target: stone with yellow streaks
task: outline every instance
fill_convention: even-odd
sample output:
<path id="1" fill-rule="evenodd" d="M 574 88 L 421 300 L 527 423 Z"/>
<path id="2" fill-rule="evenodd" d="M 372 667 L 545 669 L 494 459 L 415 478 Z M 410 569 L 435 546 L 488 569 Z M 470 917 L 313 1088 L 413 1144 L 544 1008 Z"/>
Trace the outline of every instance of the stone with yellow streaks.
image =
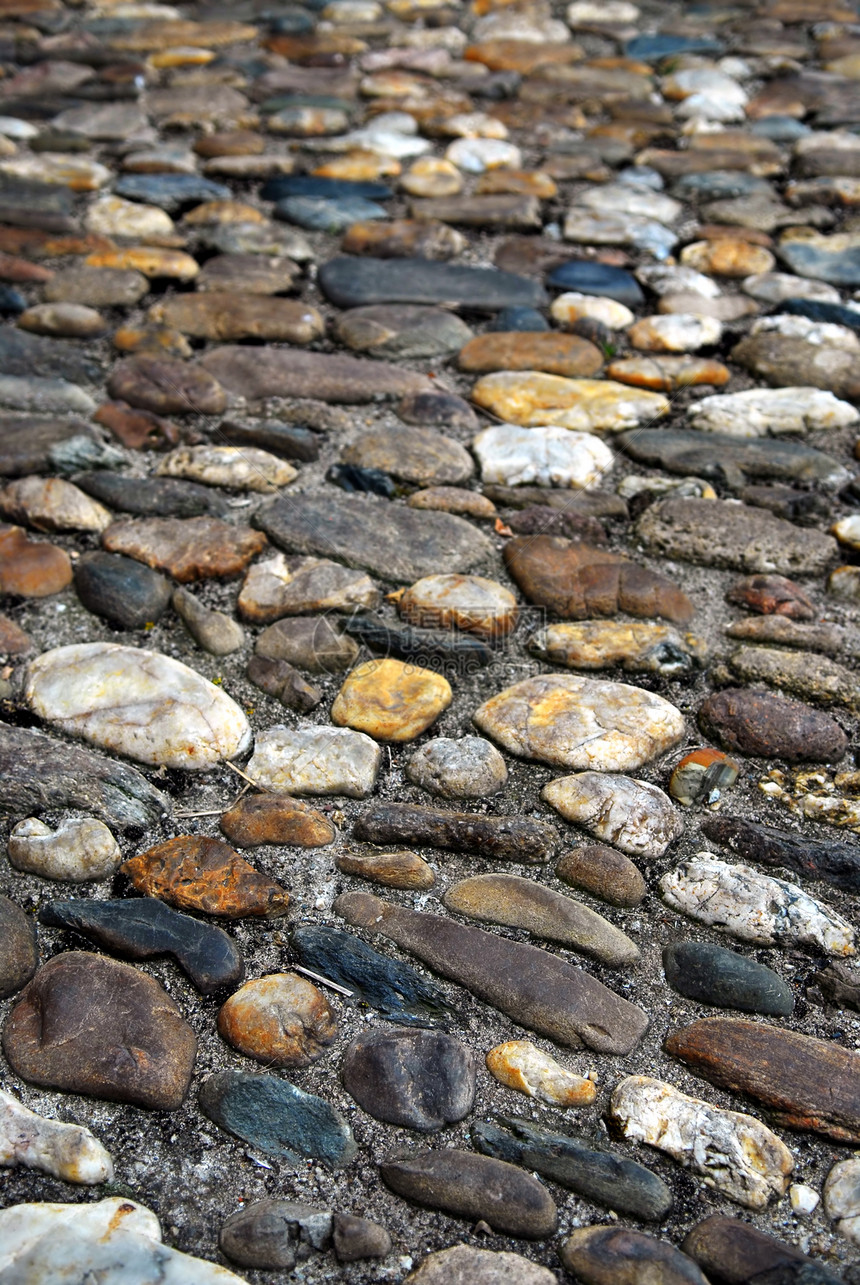
<path id="1" fill-rule="evenodd" d="M 472 392 L 474 402 L 506 422 L 527 427 L 552 425 L 587 432 L 616 431 L 663 417 L 669 410 L 669 400 L 657 393 L 632 391 L 628 386 L 608 380 L 572 379 L 534 371 L 503 371 L 486 375 L 477 382 Z"/>
<path id="2" fill-rule="evenodd" d="M 691 633 L 681 633 L 670 626 L 651 622 L 635 622 L 588 620 L 584 622 L 551 624 L 538 631 L 529 641 L 529 649 L 540 657 L 573 669 L 599 670 L 617 667 L 629 672 L 648 672 L 668 674 L 684 673 L 707 658 L 707 646 L 704 640 Z"/>
<path id="3" fill-rule="evenodd" d="M 339 726 L 347 726 L 381 740 L 400 742 L 412 741 L 430 726 L 450 704 L 453 698 L 452 688 L 445 678 L 431 670 L 388 658 L 366 662 L 359 666 L 349 675 L 334 702 L 331 711 L 332 721 Z"/>
<path id="4" fill-rule="evenodd" d="M 416 582 L 402 595 L 397 604 L 401 616 L 411 624 L 420 628 L 438 629 L 443 628 L 458 629 L 496 640 L 508 634 L 516 624 L 518 609 L 514 595 L 501 584 L 483 577 L 460 574 L 428 576 Z"/>
<path id="5" fill-rule="evenodd" d="M 200 270 L 199 263 L 190 255 L 181 251 L 149 246 L 131 246 L 129 247 L 92 253 L 84 261 L 87 266 L 102 268 L 132 269 L 148 277 L 161 277 L 184 281 L 194 280 Z"/>
<path id="6" fill-rule="evenodd" d="M 486 1065 L 492 1076 L 501 1084 L 547 1104 L 559 1107 L 580 1107 L 590 1105 L 596 1097 L 596 1085 L 591 1079 L 583 1077 L 563 1067 L 552 1057 L 527 1040 L 511 1040 L 496 1046 L 486 1056 Z"/>

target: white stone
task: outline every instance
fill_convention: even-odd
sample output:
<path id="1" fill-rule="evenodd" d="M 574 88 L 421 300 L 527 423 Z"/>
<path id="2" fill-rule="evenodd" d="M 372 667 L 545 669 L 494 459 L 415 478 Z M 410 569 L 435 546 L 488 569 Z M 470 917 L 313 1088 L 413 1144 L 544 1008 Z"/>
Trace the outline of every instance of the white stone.
<path id="1" fill-rule="evenodd" d="M 784 1194 L 794 1164 L 792 1154 L 780 1139 L 758 1120 L 747 1114 L 721 1109 L 705 1101 L 685 1095 L 672 1085 L 647 1076 L 627 1076 L 613 1090 L 610 1108 L 612 1116 L 620 1125 L 625 1137 L 655 1147 L 704 1178 L 705 1184 L 748 1208 L 764 1209 L 772 1197 Z"/>
<path id="2" fill-rule="evenodd" d="M 860 549 L 860 515 L 854 514 L 837 521 L 832 527 L 831 531 L 841 543 L 855 549 Z"/>
<path id="3" fill-rule="evenodd" d="M 290 727 L 275 725 L 258 735 L 254 754 L 246 767 L 247 774 L 255 783 L 277 793 L 320 795 L 342 795 L 358 798 L 367 797 L 373 790 L 382 757 L 381 747 L 369 736 L 347 728 L 327 726 Z"/>
<path id="4" fill-rule="evenodd" d="M 635 319 L 634 313 L 624 305 L 614 300 L 597 296 L 586 295 L 576 292 L 566 292 L 556 298 L 551 305 L 551 316 L 561 325 L 572 325 L 581 318 L 590 318 L 598 321 L 612 330 L 624 329 L 633 323 Z"/>
<path id="5" fill-rule="evenodd" d="M 683 824 L 669 797 L 656 786 L 634 778 L 594 771 L 589 771 L 553 780 L 542 789 L 541 798 L 556 810 L 565 820 L 580 826 L 599 839 L 607 841 L 625 853 L 652 858 L 661 856 L 670 843 L 683 833 Z"/>
<path id="6" fill-rule="evenodd" d="M 68 186 L 75 189 L 92 190 L 103 187 L 112 177 L 112 171 L 95 161 L 78 155 L 51 153 L 42 153 L 38 156 L 21 156 L 0 160 L 0 174 L 20 179 Z"/>
<path id="7" fill-rule="evenodd" d="M 698 430 L 724 433 L 741 438 L 802 434 L 810 430 L 844 428 L 860 421 L 860 413 L 849 403 L 839 399 L 833 393 L 810 387 L 797 386 L 774 389 L 753 389 L 735 393 L 709 396 L 692 405 L 689 410 L 691 425 Z"/>
<path id="8" fill-rule="evenodd" d="M 472 29 L 473 42 L 504 40 L 525 41 L 537 43 L 563 44 L 570 41 L 571 36 L 567 26 L 561 20 L 542 15 L 537 8 L 522 12 L 515 6 L 497 8 L 479 18 Z"/>
<path id="9" fill-rule="evenodd" d="M 311 556 L 291 556 L 276 552 L 274 556 L 249 568 L 238 599 L 239 611 L 248 618 L 263 621 L 274 620 L 286 615 L 295 615 L 323 611 L 350 611 L 356 608 L 372 608 L 379 603 L 382 594 L 367 573 L 328 560 Z"/>
<path id="10" fill-rule="evenodd" d="M 802 298 L 825 302 L 839 303 L 841 299 L 839 289 L 824 282 L 798 277 L 788 273 L 771 272 L 749 276 L 742 281 L 742 290 L 751 297 L 761 302 L 775 304 L 790 298 Z"/>
<path id="11" fill-rule="evenodd" d="M 792 1210 L 796 1215 L 803 1216 L 812 1213 L 819 1204 L 820 1198 L 815 1190 L 803 1184 L 792 1184 L 789 1189 L 789 1199 Z"/>
<path id="12" fill-rule="evenodd" d="M 794 154 L 798 156 L 815 153 L 823 149 L 855 152 L 860 150 L 860 137 L 852 133 L 840 130 L 826 131 L 817 131 L 813 130 L 796 141 L 793 147 Z"/>
<path id="13" fill-rule="evenodd" d="M 684 718 L 678 709 L 663 698 L 636 686 L 569 674 L 547 673 L 520 681 L 482 704 L 473 715 L 474 724 L 512 754 L 574 771 L 622 772 L 636 769 L 678 743 L 685 733 Z"/>
<path id="14" fill-rule="evenodd" d="M 38 127 L 30 122 L 19 118 L 4 116 L 0 116 L 0 135 L 9 138 L 24 141 L 36 136 L 40 131 Z"/>
<path id="15" fill-rule="evenodd" d="M 229 696 L 186 665 L 159 653 L 111 643 L 98 642 L 60 647 L 45 653 L 31 663 L 24 697 L 35 714 L 67 734 L 78 736 L 96 745 L 149 765 L 192 770 L 206 769 L 249 748 L 253 736 L 245 714 Z"/>
<path id="16" fill-rule="evenodd" d="M 513 486 L 528 484 L 583 489 L 599 482 L 603 474 L 612 467 L 614 457 L 610 449 L 595 435 L 556 426 L 525 428 L 510 424 L 499 424 L 486 429 L 474 438 L 472 445 L 481 467 L 483 482 Z"/>
<path id="17" fill-rule="evenodd" d="M 252 447 L 219 446 L 206 444 L 197 446 L 181 447 L 171 452 L 162 459 L 156 470 L 157 475 L 187 479 L 213 486 L 221 486 L 242 491 L 269 493 L 292 482 L 299 474 L 292 465 L 267 451 Z"/>
<path id="18" fill-rule="evenodd" d="M 588 245 L 631 246 L 647 251 L 660 260 L 669 256 L 679 241 L 677 235 L 658 221 L 626 213 L 622 204 L 617 213 L 597 213 L 582 206 L 573 206 L 568 211 L 564 222 L 563 233 L 565 240 Z"/>
<path id="19" fill-rule="evenodd" d="M 490 1050 L 485 1059 L 488 1070 L 500 1083 L 529 1097 L 557 1107 L 578 1107 L 590 1105 L 596 1096 L 596 1083 L 562 1066 L 550 1055 L 527 1039 L 507 1041 Z"/>
<path id="20" fill-rule="evenodd" d="M 812 345 L 834 348 L 853 353 L 860 353 L 860 337 L 850 328 L 836 324 L 816 322 L 809 318 L 787 314 L 779 314 L 755 319 L 749 332 L 754 335 L 769 332 L 775 332 L 788 337 L 799 338 Z"/>
<path id="21" fill-rule="evenodd" d="M 618 182 L 592 187 L 577 198 L 579 204 L 599 213 L 611 215 L 635 216 L 665 224 L 675 221 L 684 212 L 682 203 L 664 194 L 635 185 Z"/>
<path id="22" fill-rule="evenodd" d="M 99 1285 L 245 1285 L 243 1278 L 213 1263 L 188 1256 L 160 1243 L 161 1235 L 158 1220 L 152 1212 L 127 1198 L 114 1197 L 93 1203 L 67 1204 L 30 1203 L 13 1205 L 0 1212 L 0 1285 L 68 1285 L 72 1281 L 97 1281 Z"/>
<path id="23" fill-rule="evenodd" d="M 635 274 L 638 280 L 660 296 L 679 294 L 696 294 L 708 298 L 718 298 L 722 293 L 717 283 L 712 278 L 689 267 L 673 265 L 654 264 L 643 266 L 637 269 Z"/>
<path id="24" fill-rule="evenodd" d="M 55 831 L 37 818 L 28 818 L 16 824 L 10 834 L 8 842 L 9 859 L 14 868 L 50 879 L 77 882 L 107 878 L 114 873 L 123 860 L 122 853 L 112 833 L 103 822 L 91 817 L 70 817 L 61 822 Z"/>
<path id="25" fill-rule="evenodd" d="M 68 380 L 34 376 L 17 376 L 0 374 L 0 406 L 18 411 L 32 411 L 44 414 L 57 413 L 71 413 L 89 416 L 95 413 L 98 405 L 86 390 Z"/>
<path id="26" fill-rule="evenodd" d="M 776 944 L 810 946 L 837 958 L 856 954 L 855 929 L 833 910 L 809 896 L 799 886 L 760 873 L 750 867 L 725 863 L 708 852 L 701 852 L 664 876 L 659 883 L 666 904 L 694 919 L 716 927 L 737 939 L 767 946 Z"/>
<path id="27" fill-rule="evenodd" d="M 860 1245 L 860 1156 L 855 1155 L 834 1165 L 828 1174 L 823 1190 L 824 1208 L 829 1218 L 836 1222 L 836 1231 L 850 1241 Z"/>
<path id="28" fill-rule="evenodd" d="M 0 491 L 0 509 L 13 521 L 22 521 L 39 531 L 77 531 L 102 532 L 113 520 L 112 513 L 72 483 L 60 478 L 44 478 L 29 476 L 13 480 Z"/>
<path id="29" fill-rule="evenodd" d="M 175 235 L 175 225 L 169 215 L 160 208 L 126 200 L 116 196 L 105 196 L 90 204 L 85 216 L 85 226 L 88 231 L 106 236 L 146 242 L 147 238 Z"/>
<path id="30" fill-rule="evenodd" d="M 28 1109 L 10 1094 L 0 1089 L 0 1165 L 13 1167 L 18 1165 L 43 1171 L 63 1181 L 91 1185 L 113 1180 L 114 1175 L 113 1163 L 109 1154 L 87 1128 L 46 1118 Z"/>
<path id="31" fill-rule="evenodd" d="M 479 737 L 467 735 L 457 739 L 442 737 L 431 740 L 416 751 L 406 765 L 407 777 L 427 791 L 445 798 L 479 798 L 497 793 L 506 784 L 508 773 L 504 758 L 491 743 Z"/>
<path id="32" fill-rule="evenodd" d="M 456 114 L 446 119 L 441 127 L 445 135 L 450 137 L 471 138 L 489 138 L 503 140 L 508 139 L 508 131 L 503 122 L 483 112 L 473 111 L 473 112 Z"/>
<path id="33" fill-rule="evenodd" d="M 619 24 L 636 23 L 640 13 L 638 7 L 627 0 L 603 0 L 603 3 L 597 3 L 592 0 L 576 0 L 568 6 L 566 13 L 566 21 L 572 28 L 582 24 Z"/>
<path id="34" fill-rule="evenodd" d="M 506 168 L 521 169 L 523 164 L 521 150 L 512 143 L 499 138 L 459 138 L 449 145 L 444 156 L 463 172 L 477 174 L 497 168 Z"/>
<path id="35" fill-rule="evenodd" d="M 702 348 L 718 343 L 722 335 L 722 323 L 716 318 L 689 313 L 653 314 L 637 322 L 630 335 L 631 341 L 638 350 L 677 353 L 694 352 Z"/>

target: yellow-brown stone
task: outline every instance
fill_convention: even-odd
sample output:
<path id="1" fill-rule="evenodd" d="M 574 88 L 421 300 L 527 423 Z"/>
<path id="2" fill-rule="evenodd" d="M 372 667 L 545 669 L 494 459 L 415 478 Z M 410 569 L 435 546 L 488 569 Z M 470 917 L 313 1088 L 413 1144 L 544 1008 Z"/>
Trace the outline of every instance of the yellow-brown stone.
<path id="1" fill-rule="evenodd" d="M 628 386 L 608 380 L 570 379 L 535 371 L 499 372 L 484 376 L 474 386 L 472 397 L 476 404 L 491 411 L 505 422 L 526 426 L 555 425 L 588 432 L 636 427 L 643 419 L 651 420 L 662 417 L 669 412 L 669 402 L 662 396 L 648 392 L 632 393 Z"/>
<path id="2" fill-rule="evenodd" d="M 192 256 L 182 251 L 145 246 L 134 246 L 123 249 L 117 249 L 90 254 L 85 260 L 86 266 L 135 270 L 149 277 L 162 277 L 185 281 L 192 280 L 200 271 L 199 264 Z"/>
<path id="3" fill-rule="evenodd" d="M 670 392 L 680 388 L 705 384 L 718 387 L 726 384 L 730 378 L 730 370 L 718 360 L 688 356 L 629 357 L 612 362 L 607 368 L 607 374 L 611 379 L 637 387 L 662 392 Z"/>
<path id="4" fill-rule="evenodd" d="M 286 1068 L 301 1068 L 317 1060 L 337 1036 L 337 1021 L 328 1001 L 320 989 L 297 973 L 272 974 L 249 981 L 227 1000 L 219 1012 L 217 1022 L 219 1032 L 224 1039 L 241 1053 L 272 1066 Z"/>
<path id="5" fill-rule="evenodd" d="M 494 194 L 514 194 L 535 196 L 539 199 L 554 199 L 558 194 L 558 186 L 544 171 L 528 171 L 508 169 L 487 170 L 481 175 L 475 187 L 475 195 Z"/>
<path id="6" fill-rule="evenodd" d="M 408 507 L 443 511 L 478 518 L 490 519 L 495 517 L 497 513 L 496 506 L 491 500 L 477 492 L 458 487 L 444 486 L 436 486 L 414 492 L 407 501 Z"/>
<path id="7" fill-rule="evenodd" d="M 593 344 L 580 336 L 553 332 L 513 332 L 488 332 L 474 337 L 460 351 L 458 361 L 461 370 L 472 373 L 499 371 L 539 371 L 567 377 L 596 375 L 602 369 L 603 361 L 601 351 Z"/>
<path id="8" fill-rule="evenodd" d="M 432 867 L 416 853 L 406 850 L 392 852 L 381 849 L 362 852 L 345 851 L 338 854 L 335 859 L 336 867 L 343 872 L 386 886 L 409 890 L 424 890 L 434 885 L 436 877 Z"/>
<path id="9" fill-rule="evenodd" d="M 590 1105 L 596 1097 L 597 1087 L 593 1081 L 568 1070 L 528 1040 L 511 1040 L 497 1046 L 486 1055 L 487 1068 L 495 1079 L 505 1086 L 557 1107 L 580 1107 Z"/>
<path id="10" fill-rule="evenodd" d="M 337 832 L 333 823 L 321 813 L 307 804 L 288 796 L 269 793 L 245 795 L 220 817 L 220 826 L 226 837 L 237 846 L 245 848 L 268 844 L 289 846 L 316 847 L 325 846 L 334 842 Z"/>
<path id="11" fill-rule="evenodd" d="M 516 625 L 518 610 L 514 595 L 498 582 L 481 577 L 462 574 L 441 574 L 423 578 L 406 590 L 397 602 L 400 613 L 411 625 L 422 628 L 457 628 L 492 640 L 506 636 Z"/>
<path id="12" fill-rule="evenodd" d="M 398 742 L 412 741 L 430 726 L 450 704 L 454 696 L 448 680 L 433 671 L 390 658 L 369 661 L 359 666 L 349 674 L 332 706 L 331 717 L 334 724 L 364 732 L 377 739 Z"/>
<path id="13" fill-rule="evenodd" d="M 745 239 L 721 237 L 714 240 L 701 240 L 688 245 L 681 251 L 680 260 L 682 264 L 708 275 L 743 278 L 749 275 L 771 272 L 775 266 L 775 256 L 763 246 L 751 244 Z"/>
<path id="14" fill-rule="evenodd" d="M 397 177 L 401 174 L 402 166 L 394 157 L 388 157 L 369 151 L 358 150 L 332 159 L 314 169 L 313 174 L 317 176 L 344 179 L 350 181 L 374 181 L 389 177 Z"/>
<path id="15" fill-rule="evenodd" d="M 187 226 L 200 226 L 208 224 L 252 223 L 262 224 L 266 222 L 265 216 L 255 207 L 237 200 L 224 199 L 205 202 L 195 207 L 183 216 L 182 223 Z"/>

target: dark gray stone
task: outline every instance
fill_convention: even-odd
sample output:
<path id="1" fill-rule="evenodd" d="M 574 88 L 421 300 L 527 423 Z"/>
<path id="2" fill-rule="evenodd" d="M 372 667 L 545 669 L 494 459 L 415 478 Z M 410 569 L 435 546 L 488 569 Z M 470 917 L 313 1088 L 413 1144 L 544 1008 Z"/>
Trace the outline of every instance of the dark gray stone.
<path id="1" fill-rule="evenodd" d="M 345 1088 L 368 1114 L 385 1122 L 426 1132 L 434 1131 L 464 1118 L 473 1106 L 478 1065 L 476 1055 L 457 1039 L 440 1031 L 395 1030 L 389 1031 L 372 1031 L 355 1039 L 347 1050 L 342 1073 Z"/>
<path id="2" fill-rule="evenodd" d="M 233 199 L 233 193 L 230 187 L 196 175 L 160 173 L 124 175 L 113 185 L 116 195 L 135 201 L 157 206 L 172 214 L 190 206 L 210 201 Z"/>
<path id="3" fill-rule="evenodd" d="M 772 970 L 732 950 L 707 942 L 686 941 L 670 944 L 663 948 L 663 965 L 667 981 L 678 993 L 702 1003 L 770 1016 L 788 1016 L 793 1012 L 794 1001 L 790 986 Z"/>
<path id="4" fill-rule="evenodd" d="M 11 327 L 4 327 L 0 332 L 0 369 L 5 376 L 33 376 L 43 378 L 58 378 L 84 386 L 101 383 L 102 370 L 89 354 L 91 347 L 82 342 L 49 338 Z"/>
<path id="5" fill-rule="evenodd" d="M 0 416 L 0 476 L 15 477 L 51 472 L 50 451 L 58 444 L 82 435 L 88 435 L 91 431 L 83 421 L 48 417 L 17 416 Z M 0 363 L 2 363 L 2 338 L 0 338 Z M 4 335 L 6 331 L 0 331 L 0 336 Z"/>
<path id="6" fill-rule="evenodd" d="M 120 629 L 135 630 L 158 621 L 169 603 L 173 586 L 170 580 L 141 563 L 126 557 L 101 551 L 87 553 L 74 564 L 74 583 L 80 600 L 87 609 Z"/>
<path id="7" fill-rule="evenodd" d="M 231 510 L 216 489 L 183 480 L 167 478 L 138 478 L 107 471 L 76 473 L 71 480 L 85 492 L 112 508 L 142 516 L 160 516 L 186 518 L 201 516 L 225 517 Z"/>
<path id="8" fill-rule="evenodd" d="M 739 490 L 748 479 L 772 479 L 821 484 L 834 489 L 849 481 L 849 473 L 834 457 L 798 442 L 765 438 L 746 440 L 723 434 L 683 430 L 656 430 L 638 430 L 620 434 L 615 440 L 630 457 L 641 463 L 662 468 L 671 473 L 698 476 L 727 485 L 732 490 Z"/>
<path id="9" fill-rule="evenodd" d="M 378 844 L 417 845 L 451 849 L 460 852 L 480 853 L 485 859 L 510 860 L 522 863 L 539 863 L 549 860 L 556 850 L 558 835 L 549 823 L 522 816 L 490 816 L 476 813 L 458 812 L 407 803 L 380 802 L 369 805 L 356 822 L 353 832 L 356 839 Z"/>
<path id="10" fill-rule="evenodd" d="M 220 1249 L 228 1258 L 242 1266 L 263 1269 L 292 1268 L 296 1265 L 297 1251 L 305 1257 L 310 1249 L 324 1250 L 331 1240 L 332 1216 L 330 1211 L 305 1204 L 277 1199 L 264 1199 L 247 1205 L 228 1217 L 222 1227 L 219 1238 Z"/>
<path id="11" fill-rule="evenodd" d="M 394 260 L 341 256 L 324 263 L 319 272 L 319 285 L 327 299 L 339 307 L 347 308 L 373 304 L 444 304 L 473 312 L 495 312 L 507 306 L 542 307 L 547 301 L 545 293 L 539 283 L 501 270 L 407 258 Z"/>
<path id="12" fill-rule="evenodd" d="M 241 446 L 245 445 L 259 447 L 285 458 L 311 462 L 320 456 L 320 436 L 307 428 L 274 420 L 266 420 L 251 424 L 226 419 L 220 425 L 215 435 L 216 443 L 225 442 L 232 445 Z"/>

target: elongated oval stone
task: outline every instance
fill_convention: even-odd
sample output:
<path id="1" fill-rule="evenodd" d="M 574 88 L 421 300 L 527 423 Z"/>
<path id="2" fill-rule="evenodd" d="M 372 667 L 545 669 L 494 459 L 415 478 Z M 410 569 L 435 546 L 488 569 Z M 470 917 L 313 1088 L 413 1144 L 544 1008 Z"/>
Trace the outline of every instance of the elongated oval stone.
<path id="1" fill-rule="evenodd" d="M 563 944 L 616 966 L 634 963 L 640 958 L 639 949 L 631 939 L 602 916 L 571 898 L 555 892 L 534 880 L 505 874 L 486 874 L 462 880 L 448 889 L 443 898 L 446 908 L 474 919 L 523 929 L 536 936 Z"/>
<path id="2" fill-rule="evenodd" d="M 750 1095 L 770 1109 L 778 1123 L 791 1128 L 812 1130 L 844 1142 L 860 1143 L 860 1052 L 779 1027 L 737 1018 L 714 1017 L 697 1021 L 670 1034 L 664 1047 L 713 1082 Z"/>
<path id="3" fill-rule="evenodd" d="M 789 1016 L 795 1004 L 790 987 L 772 970 L 747 957 L 712 943 L 688 941 L 667 945 L 663 951 L 663 964 L 667 981 L 679 993 L 700 1002 L 743 1011 L 776 1016 Z"/>
<path id="4" fill-rule="evenodd" d="M 555 831 L 546 823 L 523 817 L 509 816 L 489 816 L 473 813 L 457 812 L 405 803 L 380 802 L 370 806 L 360 817 L 354 828 L 355 838 L 380 844 L 403 843 L 450 849 L 461 852 L 479 852 L 485 857 L 535 863 L 546 861 L 554 854 L 557 838 Z"/>
<path id="5" fill-rule="evenodd" d="M 737 817 L 712 816 L 705 819 L 701 828 L 707 837 L 728 848 L 742 859 L 770 866 L 785 867 L 810 878 L 823 880 L 852 892 L 860 892 L 860 846 L 832 838 L 816 839 L 808 834 L 795 833 Z"/>
<path id="6" fill-rule="evenodd" d="M 495 1231 L 531 1239 L 541 1239 L 554 1233 L 557 1225 L 557 1209 L 548 1191 L 534 1178 L 506 1162 L 452 1148 L 416 1151 L 403 1158 L 385 1160 L 379 1167 L 383 1181 L 396 1193 L 419 1204 L 442 1210 L 473 1221 L 484 1219 Z"/>
<path id="7" fill-rule="evenodd" d="M 639 1285 L 646 1280 L 652 1280 L 662 1285 L 707 1285 L 707 1281 L 694 1261 L 668 1242 L 630 1228 L 595 1225 L 576 1229 L 560 1248 L 560 1258 L 566 1270 L 584 1285 Z"/>
<path id="8" fill-rule="evenodd" d="M 366 893 L 346 893 L 335 899 L 334 910 L 353 925 L 380 933 L 422 960 L 441 975 L 450 978 L 524 1026 L 569 1047 L 588 1046 L 602 1052 L 629 1053 L 638 1044 L 649 1022 L 645 1013 L 578 968 L 542 950 L 432 914 L 418 912 L 391 904 Z"/>
<path id="9" fill-rule="evenodd" d="M 728 1285 L 744 1285 L 753 1281 L 768 1285 L 839 1285 L 840 1278 L 818 1261 L 810 1259 L 794 1246 L 779 1240 L 741 1219 L 715 1214 L 695 1225 L 682 1243 L 683 1251 L 696 1261 L 712 1280 L 724 1282 Z"/>
<path id="10" fill-rule="evenodd" d="M 113 1159 L 89 1129 L 44 1117 L 28 1109 L 9 1093 L 0 1089 L 0 1165 L 13 1167 L 19 1165 L 48 1173 L 64 1181 L 92 1185 L 113 1180 L 114 1174 Z"/>
<path id="11" fill-rule="evenodd" d="M 111 643 L 97 642 L 59 647 L 43 654 L 31 663 L 25 696 L 33 712 L 66 733 L 146 764 L 191 770 L 206 769 L 247 749 L 253 735 L 244 713 L 229 696 L 186 665 L 162 654 Z"/>

